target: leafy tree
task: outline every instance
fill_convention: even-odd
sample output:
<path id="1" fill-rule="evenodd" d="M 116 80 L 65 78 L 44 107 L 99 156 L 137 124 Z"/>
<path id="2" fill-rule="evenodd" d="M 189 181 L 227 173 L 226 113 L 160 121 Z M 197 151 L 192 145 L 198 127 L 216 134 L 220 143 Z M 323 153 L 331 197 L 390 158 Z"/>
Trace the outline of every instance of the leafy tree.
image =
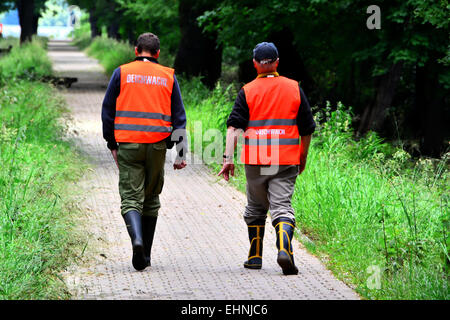
<path id="1" fill-rule="evenodd" d="M 38 21 L 40 17 L 40 13 L 43 8 L 45 4 L 45 0 L 7 0 L 0 3 L 0 12 L 4 12 L 13 9 L 18 9 L 19 21 L 21 27 L 20 44 L 31 40 L 33 35 L 37 34 Z"/>
<path id="2" fill-rule="evenodd" d="M 196 1 L 190 0 L 152 1 L 151 3 L 145 0 L 138 0 L 133 2 L 122 0 L 118 0 L 122 8 L 125 9 L 124 13 L 125 25 L 136 26 L 132 29 L 135 30 L 133 40 L 139 33 L 150 31 L 156 34 L 160 37 L 162 46 L 168 46 L 168 51 L 176 56 L 174 65 L 177 72 L 182 73 L 188 76 L 202 76 L 204 83 L 212 88 L 221 74 L 222 52 L 222 47 L 216 43 L 217 32 L 204 32 L 197 22 L 197 18 L 206 11 L 216 7 L 216 2 L 209 0 Z"/>
<path id="3" fill-rule="evenodd" d="M 124 0 L 117 0 L 124 13 L 120 32 L 123 38 L 128 38 L 130 43 L 134 43 L 138 35 L 147 32 L 152 32 L 158 35 L 161 40 L 161 46 L 172 54 L 176 53 L 180 35 L 178 27 L 178 0 L 166 0 L 168 1 L 158 0 L 150 2 L 143 0 L 137 0 L 132 2 Z"/>
<path id="4" fill-rule="evenodd" d="M 300 81 L 313 102 L 323 105 L 325 100 L 340 100 L 349 105 L 354 105 L 359 119 L 358 129 L 361 134 L 373 129 L 392 137 L 398 134 L 396 128 L 403 128 L 402 133 L 412 138 L 420 138 L 423 151 L 431 155 L 440 155 L 446 137 L 449 133 L 445 126 L 448 110 L 449 54 L 448 1 L 398 0 L 378 1 L 382 16 L 381 30 L 369 30 L 366 26 L 366 9 L 373 2 L 364 0 L 349 1 L 343 0 L 332 1 L 320 0 L 270 0 L 263 2 L 252 0 L 239 1 L 223 0 L 215 8 L 204 13 L 199 19 L 205 30 L 218 32 L 219 42 L 226 48 L 234 47 L 235 59 L 240 62 L 241 80 L 246 81 L 255 76 L 251 66 L 251 48 L 260 41 L 273 41 L 280 49 L 280 72 Z M 411 119 L 410 114 L 417 114 L 419 119 Z M 393 118 L 400 119 L 398 124 Z"/>
<path id="5" fill-rule="evenodd" d="M 89 21 L 91 29 L 91 37 L 94 38 L 101 35 L 101 29 L 98 24 L 98 18 L 100 13 L 96 5 L 98 1 L 82 0 L 68 0 L 69 5 L 76 5 L 82 9 L 86 10 L 89 14 Z"/>
<path id="6" fill-rule="evenodd" d="M 217 43 L 217 32 L 213 30 L 204 32 L 198 23 L 197 18 L 206 11 L 216 7 L 216 2 L 209 0 L 198 1 L 190 0 L 180 0 L 179 7 L 179 13 L 181 36 L 180 42 L 175 62 L 175 67 L 178 72 L 184 73 L 188 76 L 202 76 L 202 80 L 208 87 L 213 88 L 221 74 L 222 52 L 222 46 Z"/>
<path id="7" fill-rule="evenodd" d="M 49 0 L 45 2 L 45 8 L 41 12 L 40 25 L 45 26 L 66 26 L 69 15 L 68 10 L 67 12 L 68 6 L 65 0 Z"/>

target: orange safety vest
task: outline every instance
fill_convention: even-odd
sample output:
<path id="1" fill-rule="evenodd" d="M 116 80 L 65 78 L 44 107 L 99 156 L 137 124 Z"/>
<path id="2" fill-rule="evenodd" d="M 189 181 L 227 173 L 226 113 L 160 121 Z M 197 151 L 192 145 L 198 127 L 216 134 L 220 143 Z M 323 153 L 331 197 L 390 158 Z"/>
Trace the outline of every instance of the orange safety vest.
<path id="1" fill-rule="evenodd" d="M 249 109 L 249 113 L 250 117 L 247 129 L 244 134 L 244 144 L 241 156 L 241 161 L 246 164 L 259 165 L 298 165 L 300 162 L 300 153 L 299 134 L 296 120 L 301 101 L 298 82 L 281 76 L 257 78 L 243 87 Z"/>
<path id="2" fill-rule="evenodd" d="M 116 101 L 115 131 L 114 129 L 115 138 L 117 142 L 141 143 L 153 143 L 161 141 L 170 135 L 172 130 L 171 115 L 171 98 L 174 80 L 174 70 L 170 68 L 162 66 L 156 63 L 143 61 L 135 61 L 121 66 L 121 76 L 120 93 Z"/>

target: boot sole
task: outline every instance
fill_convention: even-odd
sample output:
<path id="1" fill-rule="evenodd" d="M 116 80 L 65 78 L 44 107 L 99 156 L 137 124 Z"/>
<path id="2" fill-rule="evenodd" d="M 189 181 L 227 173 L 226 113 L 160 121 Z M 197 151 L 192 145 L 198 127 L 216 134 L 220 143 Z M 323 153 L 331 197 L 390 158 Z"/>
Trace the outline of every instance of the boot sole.
<path id="1" fill-rule="evenodd" d="M 248 269 L 261 269 L 262 267 L 262 265 L 254 265 L 244 264 L 244 267 Z"/>
<path id="2" fill-rule="evenodd" d="M 140 271 L 144 269 L 148 266 L 145 258 L 144 251 L 144 246 L 142 245 L 135 245 L 137 246 L 133 246 L 133 253 L 132 264 L 135 269 L 139 271 Z"/>
<path id="3" fill-rule="evenodd" d="M 290 258 L 286 254 L 280 253 L 279 253 L 277 258 L 277 262 L 282 269 L 284 275 L 297 275 L 298 273 L 298 269 L 292 262 Z"/>

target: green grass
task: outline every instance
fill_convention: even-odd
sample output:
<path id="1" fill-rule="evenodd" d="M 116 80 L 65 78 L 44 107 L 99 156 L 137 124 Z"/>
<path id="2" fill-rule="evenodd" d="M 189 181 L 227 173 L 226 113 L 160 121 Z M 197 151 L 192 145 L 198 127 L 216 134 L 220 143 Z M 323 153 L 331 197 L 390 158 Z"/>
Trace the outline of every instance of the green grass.
<path id="1" fill-rule="evenodd" d="M 79 178 L 85 166 L 69 142 L 61 140 L 67 130 L 60 119 L 68 116 L 64 101 L 54 88 L 46 84 L 20 78 L 26 74 L 21 71 L 14 73 L 11 67 L 6 74 L 21 75 L 13 81 L 4 81 L 0 86 L 0 173 L 0 299 L 64 299 L 70 297 L 65 285 L 59 275 L 73 260 L 81 250 L 81 239 L 73 220 L 80 211 L 74 209 L 68 188 L 72 182 Z M 43 49 L 41 45 L 31 44 L 14 51 L 15 57 L 6 56 L 0 60 L 0 65 L 4 67 L 6 61 L 17 61 L 16 65 L 26 69 L 28 64 L 37 63 L 39 68 L 47 64 L 47 59 L 38 60 Z M 29 58 L 30 50 L 36 55 Z M 3 68 L 1 75 L 5 75 Z"/>
<path id="2" fill-rule="evenodd" d="M 8 80 L 9 82 L 13 79 L 40 80 L 38 79 L 42 77 L 52 75 L 52 68 L 50 59 L 47 56 L 45 48 L 46 42 L 41 39 L 37 39 L 30 43 L 27 43 L 21 46 L 15 45 L 9 54 L 4 56 L 0 60 L 0 79 L 4 81 Z"/>
<path id="3" fill-rule="evenodd" d="M 321 126 L 312 146 L 307 169 L 298 179 L 293 202 L 300 228 L 314 242 L 306 245 L 313 252 L 326 254 L 327 265 L 343 279 L 356 285 L 356 290 L 362 295 L 371 299 L 449 299 L 448 279 L 449 226 L 448 195 L 448 158 L 433 162 L 425 159 L 412 161 L 407 153 L 384 143 L 373 133 L 358 142 L 351 139 L 352 132 L 348 127 L 352 115 L 341 105 L 326 118 L 327 122 Z M 380 270 L 380 288 L 374 288 L 370 283 L 374 267 Z"/>
<path id="4" fill-rule="evenodd" d="M 97 37 L 92 42 L 87 48 L 87 54 L 99 60 L 101 64 L 105 69 L 105 71 L 108 76 L 112 75 L 113 71 L 122 64 L 127 63 L 133 61 L 135 57 L 134 48 L 128 44 L 124 42 L 118 42 L 115 40 L 109 38 Z"/>
<path id="5" fill-rule="evenodd" d="M 308 250 L 319 256 L 336 275 L 356 289 L 361 296 L 370 299 L 449 299 L 449 231 L 448 154 L 441 160 L 420 159 L 413 161 L 406 152 L 383 141 L 374 132 L 355 142 L 350 126 L 352 119 L 351 111 L 340 104 L 333 111 L 329 105 L 315 115 L 319 125 L 313 137 L 306 170 L 297 180 L 293 201 L 298 226 L 301 234 L 300 238 Z M 194 127 L 201 123 L 203 135 L 209 130 L 219 128 L 224 138 L 219 143 L 225 144 L 226 120 L 231 110 L 236 92 L 232 85 L 223 90 L 219 85 L 212 93 L 205 89 L 198 80 L 188 81 L 181 79 L 180 84 L 186 106 L 191 149 L 199 137 L 194 132 Z M 237 165 L 235 178 L 230 182 L 243 192 L 246 183 L 242 165 Z M 218 155 L 216 163 L 209 165 L 218 173 L 222 155 Z M 211 141 L 203 141 L 203 151 L 210 145 Z"/>

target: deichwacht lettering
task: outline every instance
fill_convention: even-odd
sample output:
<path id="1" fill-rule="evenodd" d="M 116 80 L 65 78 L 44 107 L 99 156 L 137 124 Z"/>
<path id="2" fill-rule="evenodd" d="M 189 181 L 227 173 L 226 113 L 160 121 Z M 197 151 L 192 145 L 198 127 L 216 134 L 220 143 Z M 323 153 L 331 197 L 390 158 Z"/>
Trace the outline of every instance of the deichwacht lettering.
<path id="1" fill-rule="evenodd" d="M 127 74 L 127 83 L 134 83 L 152 85 L 166 86 L 167 88 L 167 78 L 152 76 L 143 75 L 135 74 Z"/>

